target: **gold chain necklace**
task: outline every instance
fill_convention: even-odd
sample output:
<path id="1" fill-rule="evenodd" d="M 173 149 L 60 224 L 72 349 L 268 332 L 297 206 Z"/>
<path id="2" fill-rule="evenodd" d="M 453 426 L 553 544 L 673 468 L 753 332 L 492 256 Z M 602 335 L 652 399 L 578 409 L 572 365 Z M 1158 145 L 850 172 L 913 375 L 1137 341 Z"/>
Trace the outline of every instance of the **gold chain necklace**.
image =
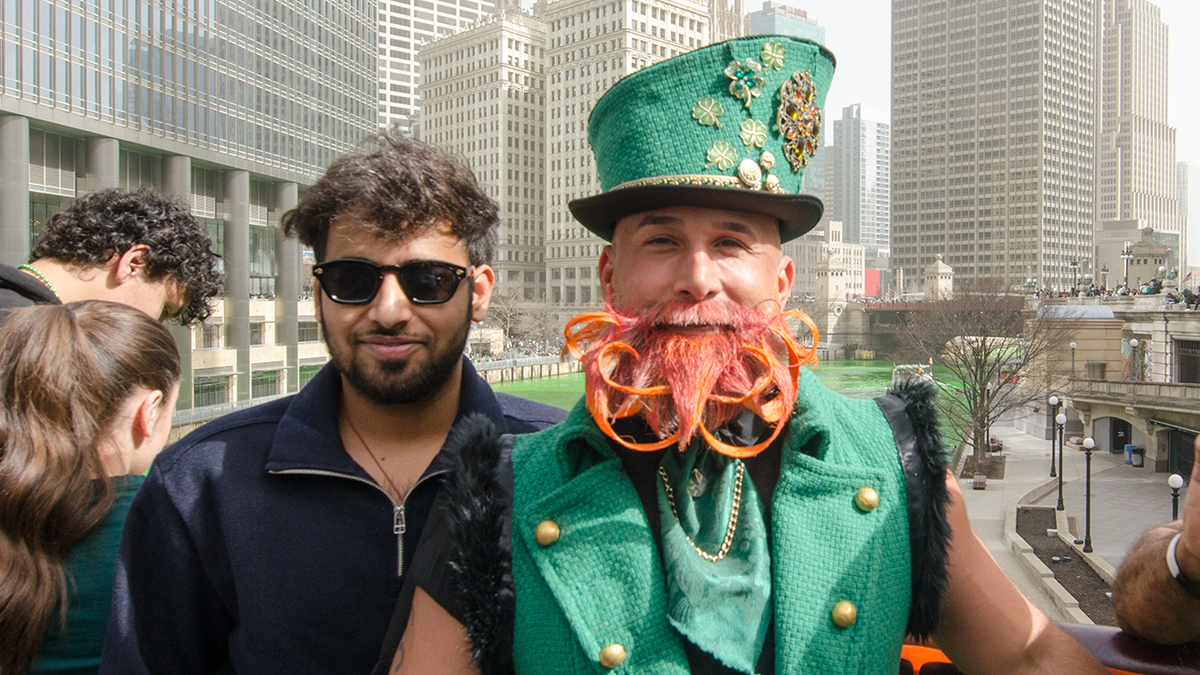
<path id="1" fill-rule="evenodd" d="M 726 556 L 731 548 L 736 530 L 739 515 L 744 469 L 744 465 L 741 461 L 737 461 L 737 472 L 735 481 L 734 492 L 730 515 L 724 539 L 716 555 L 703 551 L 684 531 L 684 536 L 699 556 L 710 562 L 718 562 Z M 673 496 L 673 491 L 664 468 L 660 466 L 659 472 L 670 507 L 677 521 L 682 525 Z"/>
<path id="2" fill-rule="evenodd" d="M 17 269 L 25 271 L 29 273 L 45 285 L 55 296 L 57 298 L 61 299 L 53 285 L 41 272 L 27 264 L 22 264 L 17 267 Z"/>

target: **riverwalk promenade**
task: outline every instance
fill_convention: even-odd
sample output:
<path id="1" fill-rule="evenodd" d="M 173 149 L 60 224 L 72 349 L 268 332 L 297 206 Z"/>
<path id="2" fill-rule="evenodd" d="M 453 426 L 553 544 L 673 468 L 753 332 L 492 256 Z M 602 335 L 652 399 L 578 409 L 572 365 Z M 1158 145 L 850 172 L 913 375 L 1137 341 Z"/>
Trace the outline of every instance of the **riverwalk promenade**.
<path id="1" fill-rule="evenodd" d="M 1063 609 L 1063 600 L 1042 577 L 1046 571 L 1014 550 L 1015 514 L 1018 503 L 1055 507 L 1058 500 L 1058 478 L 1050 478 L 1051 442 L 1024 433 L 1011 426 L 992 427 L 992 437 L 1004 441 L 1005 479 L 987 481 L 986 490 L 973 490 L 970 479 L 959 479 L 973 528 L 1008 576 L 1027 597 L 1054 621 L 1080 623 L 1082 613 Z M 1118 568 L 1130 547 L 1145 530 L 1171 520 L 1171 491 L 1167 484 L 1168 473 L 1156 473 L 1149 467 L 1137 468 L 1124 464 L 1124 455 L 1094 450 L 1092 457 L 1091 531 L 1093 564 L 1105 576 Z M 1068 445 L 1062 463 L 1064 509 L 1059 521 L 1073 534 L 1066 535 L 1067 540 L 1084 539 L 1085 530 L 1085 453 Z M 1186 494 L 1186 488 L 1181 491 L 1180 502 Z"/>

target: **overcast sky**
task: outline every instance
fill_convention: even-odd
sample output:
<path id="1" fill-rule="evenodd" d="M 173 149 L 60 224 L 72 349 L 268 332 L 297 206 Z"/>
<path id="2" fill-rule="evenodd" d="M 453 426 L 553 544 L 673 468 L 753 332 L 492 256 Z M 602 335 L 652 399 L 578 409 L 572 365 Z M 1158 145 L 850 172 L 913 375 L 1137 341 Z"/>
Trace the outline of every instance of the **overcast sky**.
<path id="1" fill-rule="evenodd" d="M 837 70 L 827 98 L 826 114 L 829 119 L 840 119 L 843 106 L 859 103 L 868 109 L 887 113 L 890 109 L 890 0 L 783 0 L 786 4 L 805 10 L 826 32 L 826 44 L 837 57 Z M 1177 129 L 1176 160 L 1200 162 L 1200 83 L 1196 82 L 1200 68 L 1200 0 L 1151 0 L 1162 9 L 1162 19 L 1169 27 L 1170 42 L 1169 89 L 1169 124 Z M 747 0 L 746 12 L 761 9 L 762 0 Z"/>

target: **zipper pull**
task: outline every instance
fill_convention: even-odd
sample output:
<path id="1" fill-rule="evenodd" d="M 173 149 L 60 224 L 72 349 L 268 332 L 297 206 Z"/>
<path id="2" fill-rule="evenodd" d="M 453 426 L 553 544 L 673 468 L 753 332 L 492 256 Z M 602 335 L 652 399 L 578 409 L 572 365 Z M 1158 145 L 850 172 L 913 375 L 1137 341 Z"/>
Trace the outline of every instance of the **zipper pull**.
<path id="1" fill-rule="evenodd" d="M 403 506 L 394 506 L 394 534 L 400 535 L 406 532 L 405 514 Z"/>

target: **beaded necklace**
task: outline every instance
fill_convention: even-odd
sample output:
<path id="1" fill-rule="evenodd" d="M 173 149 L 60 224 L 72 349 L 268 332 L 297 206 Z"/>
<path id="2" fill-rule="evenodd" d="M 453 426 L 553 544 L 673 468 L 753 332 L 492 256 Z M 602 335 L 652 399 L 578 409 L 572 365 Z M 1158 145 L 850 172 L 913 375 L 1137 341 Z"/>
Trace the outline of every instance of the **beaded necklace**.
<path id="1" fill-rule="evenodd" d="M 55 296 L 57 298 L 61 299 L 53 285 L 41 272 L 27 264 L 22 264 L 17 267 L 17 269 L 25 271 L 32 275 L 44 284 Z"/>

